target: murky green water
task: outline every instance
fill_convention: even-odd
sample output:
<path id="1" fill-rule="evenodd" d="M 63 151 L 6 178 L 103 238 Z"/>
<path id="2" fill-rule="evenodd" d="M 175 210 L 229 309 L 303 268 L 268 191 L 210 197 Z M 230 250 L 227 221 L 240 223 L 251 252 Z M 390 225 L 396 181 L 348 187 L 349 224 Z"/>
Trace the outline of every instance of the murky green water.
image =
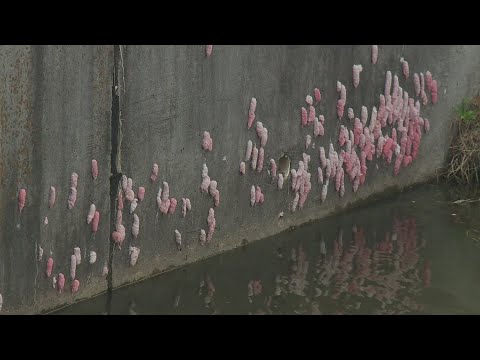
<path id="1" fill-rule="evenodd" d="M 480 203 L 453 205 L 451 201 L 459 199 L 448 195 L 446 189 L 435 185 L 425 185 L 366 207 L 291 230 L 276 236 L 145 281 L 139 284 L 114 291 L 111 297 L 103 296 L 60 310 L 56 314 L 293 314 L 480 314 L 480 248 L 471 237 L 479 227 L 474 220 L 480 216 Z"/>

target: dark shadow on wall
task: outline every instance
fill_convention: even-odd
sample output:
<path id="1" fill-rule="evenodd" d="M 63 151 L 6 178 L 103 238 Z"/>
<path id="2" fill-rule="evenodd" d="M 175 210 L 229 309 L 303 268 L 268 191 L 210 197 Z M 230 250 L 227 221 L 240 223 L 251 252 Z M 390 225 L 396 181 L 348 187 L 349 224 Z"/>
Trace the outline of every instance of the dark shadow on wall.
<path id="1" fill-rule="evenodd" d="M 116 197 L 118 190 L 118 185 L 122 175 L 119 171 L 119 166 L 117 166 L 117 161 L 119 161 L 119 154 L 121 142 L 120 137 L 120 101 L 119 97 L 120 91 L 118 81 L 118 64 L 120 45 L 114 45 L 114 62 L 112 90 L 112 101 L 111 136 L 112 141 L 111 154 L 111 164 L 110 187 L 111 210 L 111 214 L 116 214 Z M 109 270 L 107 278 L 106 313 L 110 314 L 113 285 L 113 269 L 114 243 L 109 240 L 109 259 L 108 268 Z M 110 233 L 112 233 L 115 225 L 114 221 L 115 217 L 111 217 L 110 228 Z"/>

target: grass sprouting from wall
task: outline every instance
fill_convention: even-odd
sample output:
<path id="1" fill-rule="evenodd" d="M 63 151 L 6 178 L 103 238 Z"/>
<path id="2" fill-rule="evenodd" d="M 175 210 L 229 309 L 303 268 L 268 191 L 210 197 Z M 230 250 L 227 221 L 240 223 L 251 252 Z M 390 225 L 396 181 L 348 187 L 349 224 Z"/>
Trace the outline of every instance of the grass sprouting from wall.
<path id="1" fill-rule="evenodd" d="M 463 185 L 472 185 L 480 183 L 480 95 L 471 99 L 462 101 L 455 109 L 455 117 L 453 123 L 453 139 L 449 151 L 446 168 L 444 174 L 447 181 Z"/>

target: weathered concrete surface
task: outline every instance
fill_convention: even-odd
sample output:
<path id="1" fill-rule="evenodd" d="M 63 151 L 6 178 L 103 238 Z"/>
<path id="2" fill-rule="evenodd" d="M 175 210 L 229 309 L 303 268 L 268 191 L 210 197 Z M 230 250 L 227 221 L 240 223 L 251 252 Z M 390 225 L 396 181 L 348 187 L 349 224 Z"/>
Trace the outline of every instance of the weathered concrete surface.
<path id="1" fill-rule="evenodd" d="M 121 155 L 121 171 L 133 179 L 135 192 L 139 186 L 146 186 L 146 198 L 135 210 L 140 219 L 140 236 L 134 241 L 131 234 L 132 215 L 123 216 L 127 232 L 126 245 L 114 256 L 113 285 L 117 286 L 238 246 L 243 242 L 256 240 L 328 214 L 392 187 L 403 187 L 429 179 L 443 163 L 447 148 L 452 107 L 477 88 L 480 77 L 480 46 L 381 46 L 378 64 L 371 65 L 371 46 L 214 46 L 212 56 L 206 59 L 204 45 L 189 46 L 123 46 L 121 83 L 125 85 L 120 97 L 122 136 Z M 413 74 L 430 70 L 439 83 L 439 100 L 436 106 L 422 107 L 422 116 L 430 119 L 431 131 L 422 138 L 419 155 L 412 165 L 393 178 L 393 164 L 385 168 L 381 159 L 369 163 L 366 184 L 354 195 L 350 185 L 346 185 L 346 196 L 340 199 L 331 185 L 326 202 L 320 203 L 321 190 L 316 180 L 319 145 L 327 149 L 330 139 L 336 148 L 340 123 L 336 116 L 336 80 L 347 86 L 347 102 L 345 110 L 352 106 L 359 118 L 361 105 L 368 106 L 370 120 L 371 108 L 379 104 L 379 95 L 383 93 L 387 69 L 400 76 L 400 86 L 413 95 Z M 304 148 L 306 134 L 312 134 L 312 126 L 305 128 L 300 127 L 300 107 L 305 106 L 305 98 L 316 86 L 322 90 L 322 101 L 316 112 L 325 115 L 325 136 L 315 142 L 315 148 L 306 151 L 312 158 L 310 169 L 313 187 L 304 209 L 293 214 L 287 209 L 294 196 L 286 183 L 282 191 L 278 190 L 267 174 L 269 158 L 278 161 L 283 151 L 287 151 L 296 169 Z M 256 117 L 270 132 L 265 151 L 265 167 L 261 175 L 248 169 L 245 176 L 240 176 L 238 170 L 249 139 L 259 144 L 254 128 L 247 130 L 248 107 L 252 96 L 258 100 Z M 212 243 L 200 247 L 198 239 L 200 229 L 207 229 L 208 209 L 213 206 L 213 198 L 199 192 L 203 162 L 209 167 L 209 176 L 218 181 L 221 197 L 220 206 L 215 209 L 217 228 Z M 156 195 L 162 180 L 170 184 L 170 196 L 178 200 L 176 214 L 164 216 L 159 215 L 156 204 Z M 266 199 L 263 205 L 252 208 L 249 204 L 250 185 L 261 185 Z M 209 131 L 213 139 L 213 152 L 207 153 L 201 149 L 202 131 Z M 364 65 L 359 88 L 354 89 L 352 82 L 352 64 Z M 140 257 L 135 267 L 129 266 L 128 249 L 130 244 L 141 248 Z M 193 209 L 184 220 L 181 214 L 181 197 L 190 197 Z M 403 79 L 400 60 L 402 56 L 410 63 L 410 77 L 407 82 Z M 160 165 L 159 179 L 153 184 L 148 180 L 153 162 Z M 181 231 L 185 245 L 183 251 L 177 251 L 174 236 L 174 229 Z M 284 219 L 277 219 L 281 210 L 285 213 Z"/>
<path id="2" fill-rule="evenodd" d="M 0 51 L 0 77 L 2 85 L 0 89 L 0 229 L 0 293 L 3 297 L 2 314 L 35 313 L 99 293 L 106 289 L 107 283 L 102 274 L 104 262 L 108 259 L 110 196 L 109 197 L 111 97 L 113 53 L 111 46 L 1 46 Z M 81 248 L 83 258 L 76 277 L 80 282 L 80 291 L 72 297 L 70 290 L 70 257 L 77 246 Z M 98 233 L 94 237 L 86 220 L 88 209 L 93 201 L 101 215 Z M 79 174 L 77 202 L 73 210 L 67 210 L 67 200 L 72 172 Z M 65 291 L 60 295 L 53 288 L 52 278 L 60 273 L 66 274 Z M 27 201 L 22 213 L 18 212 L 17 197 L 21 188 L 27 189 Z M 52 209 L 48 209 L 48 196 L 50 185 L 56 188 L 56 204 Z M 99 163 L 99 175 L 96 181 L 92 181 L 91 160 L 95 158 Z M 53 257 L 54 265 L 52 277 L 45 276 L 48 257 Z M 97 252 L 97 262 L 90 266 L 87 255 L 92 250 Z M 42 247 L 44 252 L 42 260 L 38 261 L 38 246 Z M 47 215 L 48 225 L 42 223 Z"/>
<path id="3" fill-rule="evenodd" d="M 101 270 L 109 257 L 108 245 L 114 213 L 110 213 L 110 159 L 115 159 L 115 175 L 122 172 L 133 179 L 135 194 L 139 186 L 146 186 L 146 198 L 135 210 L 140 219 L 140 235 L 134 242 L 131 233 L 132 218 L 126 202 L 123 217 L 127 237 L 123 247 L 113 251 L 112 287 L 116 287 L 186 263 L 194 261 L 326 215 L 393 187 L 400 188 L 429 179 L 442 164 L 447 148 L 452 107 L 478 88 L 480 77 L 480 46 L 380 46 L 379 62 L 374 66 L 370 63 L 370 46 L 214 46 L 212 56 L 206 59 L 204 45 L 188 46 L 121 46 L 122 51 L 114 55 L 114 46 L 6 46 L 0 48 L 2 87 L 0 91 L 0 208 L 2 212 L 0 238 L 0 292 L 4 301 L 2 314 L 39 312 L 100 293 L 108 287 Z M 336 116 L 336 80 L 347 86 L 347 105 L 359 116 L 361 105 L 377 107 L 388 69 L 400 76 L 400 85 L 413 95 L 412 73 L 429 70 L 439 82 L 439 103 L 422 109 L 422 115 L 430 120 L 431 132 L 423 137 L 418 158 L 397 177 L 392 177 L 393 167 L 384 168 L 382 159 L 370 162 L 366 183 L 355 195 L 348 184 L 345 197 L 340 199 L 331 186 L 325 203 L 320 203 L 320 188 L 317 183 L 318 148 L 333 142 L 336 149 L 340 123 Z M 310 166 L 313 188 L 303 210 L 292 213 L 288 209 L 293 197 L 287 182 L 280 192 L 267 174 L 269 158 L 277 160 L 285 150 L 296 168 L 303 152 L 306 134 L 312 134 L 312 127 L 300 127 L 300 109 L 316 86 L 322 90 L 322 101 L 315 109 L 326 117 L 325 136 L 314 141 L 316 147 L 305 151 L 313 157 Z M 256 117 L 269 131 L 264 170 L 260 175 L 249 170 L 243 178 L 237 171 L 248 140 L 259 143 L 254 128 L 247 130 L 248 107 L 252 96 L 258 100 Z M 217 228 L 212 242 L 203 247 L 197 242 L 200 229 L 207 229 L 206 218 L 214 199 L 199 192 L 203 162 L 209 167 L 209 176 L 217 181 L 221 196 L 220 206 L 215 209 Z M 163 216 L 158 213 L 155 196 L 162 181 L 170 183 L 170 196 L 179 200 L 175 214 Z M 72 297 L 69 291 L 69 259 L 75 246 L 81 247 L 84 260 L 76 272 L 81 283 L 79 292 Z M 65 293 L 58 295 L 45 275 L 46 262 L 51 253 L 55 263 L 53 274 L 64 273 L 67 278 Z M 89 205 L 93 202 L 101 211 L 100 229 L 94 240 L 85 220 Z M 79 174 L 78 203 L 72 211 L 66 208 L 70 177 L 73 171 Z M 252 185 L 261 185 L 266 199 L 262 206 L 249 207 L 249 190 Z M 112 98 L 114 64 L 116 64 L 120 101 L 120 119 L 115 121 L 115 103 Z M 214 139 L 213 153 L 201 150 L 202 131 L 209 131 Z M 17 209 L 17 194 L 22 187 L 28 190 L 27 206 L 20 216 Z M 364 65 L 359 88 L 352 89 L 352 64 Z M 129 266 L 129 245 L 140 247 L 141 251 L 136 267 Z M 48 190 L 51 185 L 57 188 L 57 204 L 51 211 L 47 206 Z M 181 216 L 181 197 L 191 198 L 193 208 L 184 220 Z M 409 61 L 411 77 L 407 82 L 401 77 L 401 55 Z M 94 182 L 90 175 L 90 162 L 94 157 L 99 161 L 100 177 Z M 148 178 L 154 161 L 160 165 L 159 179 L 153 185 Z M 173 240 L 175 228 L 182 232 L 184 247 L 180 253 Z M 92 249 L 97 252 L 97 264 L 89 266 L 84 256 Z M 43 260 L 36 261 L 38 244 L 44 249 Z M 118 150 L 116 135 L 118 129 L 121 135 Z M 49 217 L 49 225 L 43 225 L 44 216 Z M 282 210 L 285 214 L 282 220 L 277 218 Z"/>

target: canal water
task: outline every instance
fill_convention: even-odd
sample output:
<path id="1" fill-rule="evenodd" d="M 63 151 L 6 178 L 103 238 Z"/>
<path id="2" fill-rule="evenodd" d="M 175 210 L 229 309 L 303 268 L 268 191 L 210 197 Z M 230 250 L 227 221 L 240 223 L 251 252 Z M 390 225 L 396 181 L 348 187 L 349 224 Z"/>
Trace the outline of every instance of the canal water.
<path id="1" fill-rule="evenodd" d="M 269 315 L 426 314 L 480 314 L 480 202 L 476 201 L 480 196 L 454 194 L 448 187 L 428 184 L 391 196 L 387 199 L 287 231 L 278 235 L 170 272 L 131 286 L 115 290 L 108 296 L 100 296 L 57 311 L 56 315 L 90 314 L 135 315 L 159 314 L 240 315 Z"/>

